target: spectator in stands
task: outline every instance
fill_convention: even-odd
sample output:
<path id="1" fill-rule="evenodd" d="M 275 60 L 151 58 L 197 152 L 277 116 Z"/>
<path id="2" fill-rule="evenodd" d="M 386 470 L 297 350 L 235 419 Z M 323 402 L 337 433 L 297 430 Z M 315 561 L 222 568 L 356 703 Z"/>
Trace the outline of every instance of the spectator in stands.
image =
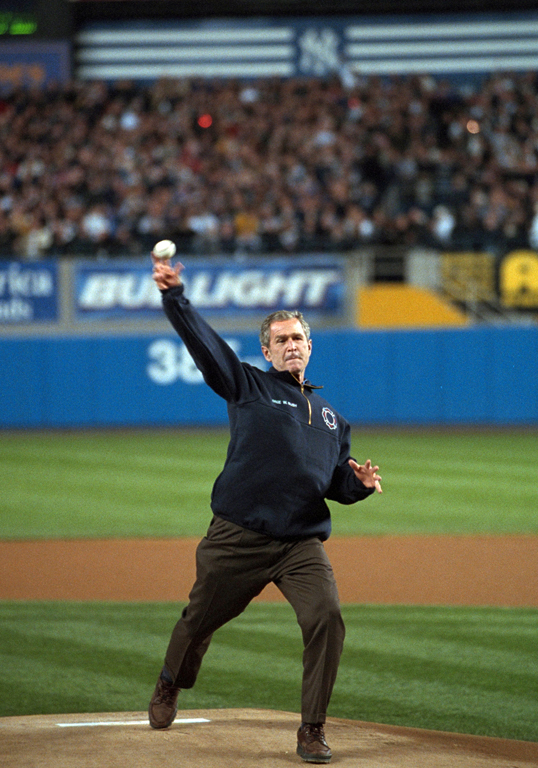
<path id="1" fill-rule="evenodd" d="M 0 253 L 30 258 L 60 254 L 131 255 L 147 250 L 159 238 L 174 237 L 181 251 L 203 253 L 339 251 L 369 243 L 488 249 L 529 246 L 538 195 L 538 75 L 531 73 L 490 75 L 475 89 L 470 82 L 461 88 L 426 77 L 389 78 L 357 77 L 344 88 L 339 79 L 260 80 L 249 85 L 227 81 L 165 80 L 148 85 L 71 82 L 45 91 L 14 91 L 0 100 Z M 212 118 L 201 127 L 197 119 L 204 113 Z"/>

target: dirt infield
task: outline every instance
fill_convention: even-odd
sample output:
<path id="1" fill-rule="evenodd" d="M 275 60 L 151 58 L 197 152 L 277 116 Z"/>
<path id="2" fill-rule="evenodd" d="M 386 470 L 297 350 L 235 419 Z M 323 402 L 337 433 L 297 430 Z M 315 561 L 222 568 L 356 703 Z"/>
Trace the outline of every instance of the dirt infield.
<path id="1" fill-rule="evenodd" d="M 538 606 L 538 536 L 523 535 L 499 536 L 428 536 L 333 537 L 325 544 L 336 574 L 342 602 L 448 605 Z M 0 599 L 158 601 L 182 601 L 186 599 L 194 578 L 194 550 L 198 539 L 140 540 L 105 540 L 0 542 Z M 275 601 L 283 598 L 271 584 L 258 599 Z"/>
<path id="2" fill-rule="evenodd" d="M 0 719 L 0 740 L 3 747 L 2 764 L 4 768 L 36 767 L 43 768 L 108 768 L 182 766 L 193 768 L 213 768 L 232 765 L 236 768 L 285 768 L 302 764 L 295 752 L 296 743 L 297 715 L 284 712 L 239 709 L 224 710 L 182 711 L 170 729 L 159 732 L 149 729 L 146 713 L 124 713 L 89 715 L 55 715 Z M 327 720 L 326 735 L 333 751 L 331 764 L 346 768 L 445 768 L 527 768 L 538 765 L 538 744 L 381 725 L 333 718 Z"/>

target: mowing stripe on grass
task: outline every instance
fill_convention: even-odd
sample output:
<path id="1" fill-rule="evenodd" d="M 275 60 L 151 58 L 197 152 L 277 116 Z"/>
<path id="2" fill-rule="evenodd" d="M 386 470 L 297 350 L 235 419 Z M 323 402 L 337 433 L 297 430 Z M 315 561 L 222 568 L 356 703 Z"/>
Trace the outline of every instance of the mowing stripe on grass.
<path id="1" fill-rule="evenodd" d="M 0 444 L 0 480 L 2 488 L 2 517 L 0 521 L 0 538 L 159 537 L 204 535 L 210 518 L 209 501 L 212 485 L 224 462 L 228 436 L 225 430 L 147 430 L 97 431 L 82 432 L 4 432 Z M 361 461 L 370 458 L 381 466 L 384 494 L 355 505 L 343 506 L 330 502 L 335 535 L 376 535 L 386 533 L 538 533 L 538 439 L 532 430 L 420 431 L 374 431 L 354 429 L 352 437 L 352 451 Z M 517 470 L 517 481 L 503 471 L 501 465 Z"/>
<path id="2" fill-rule="evenodd" d="M 516 609 L 346 605 L 343 610 L 347 631 L 343 656 L 329 714 L 336 717 L 414 727 L 532 741 L 538 741 L 538 659 L 534 649 L 538 631 L 538 609 Z M 150 603 L 0 603 L 0 715 L 145 711 L 162 663 L 170 632 L 181 612 L 183 605 Z M 294 613 L 288 604 L 252 604 L 242 615 L 215 633 L 195 688 L 182 692 L 179 707 L 187 711 L 218 708 L 255 708 L 300 712 L 302 642 Z"/>

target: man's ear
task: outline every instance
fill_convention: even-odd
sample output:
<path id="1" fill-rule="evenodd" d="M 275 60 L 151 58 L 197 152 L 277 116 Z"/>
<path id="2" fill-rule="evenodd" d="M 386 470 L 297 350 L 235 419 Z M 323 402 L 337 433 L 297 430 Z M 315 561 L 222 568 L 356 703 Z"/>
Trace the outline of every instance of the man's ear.
<path id="1" fill-rule="evenodd" d="M 271 362 L 271 355 L 270 350 L 266 347 L 262 345 L 261 349 L 263 354 L 265 358 L 268 362 Z"/>

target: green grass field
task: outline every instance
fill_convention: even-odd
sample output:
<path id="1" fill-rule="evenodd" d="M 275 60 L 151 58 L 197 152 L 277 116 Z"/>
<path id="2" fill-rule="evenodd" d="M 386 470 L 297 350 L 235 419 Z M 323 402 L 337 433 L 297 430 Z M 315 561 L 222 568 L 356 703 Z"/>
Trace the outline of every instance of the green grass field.
<path id="1" fill-rule="evenodd" d="M 344 610 L 348 636 L 330 712 L 334 716 L 417 727 L 538 741 L 538 609 L 516 609 L 345 605 Z M 209 523 L 209 492 L 226 456 L 226 431 L 139 430 L 70 432 L 6 432 L 0 436 L 0 539 L 20 539 L 90 537 L 201 536 Z M 335 535 L 368 535 L 414 533 L 538 533 L 538 443 L 536 432 L 520 430 L 474 431 L 397 430 L 393 431 L 355 430 L 352 451 L 360 461 L 371 458 L 382 467 L 384 493 L 352 507 L 332 506 Z M 165 604 L 127 604 L 0 602 L 0 715 L 145 710 L 180 606 Z M 297 711 L 299 706 L 301 642 L 293 611 L 287 604 L 253 604 L 242 616 L 217 632 L 195 689 L 182 693 L 182 708 L 251 707 Z"/>
<path id="2" fill-rule="evenodd" d="M 537 611 L 438 607 L 345 606 L 346 644 L 330 710 L 331 716 L 416 727 L 538 741 L 537 700 L 538 693 Z M 129 711 L 146 710 L 154 686 L 171 629 L 179 615 L 180 607 L 167 604 L 14 603 L 0 605 L 0 714 Z M 243 615 L 218 631 L 206 656 L 196 687 L 181 694 L 180 705 L 183 709 L 250 707 L 299 711 L 302 643 L 294 615 L 289 605 L 252 604 Z"/>
<path id="3" fill-rule="evenodd" d="M 224 462 L 227 442 L 226 431 L 139 430 L 131 431 L 43 432 L 6 432 L 0 438 L 0 479 L 2 488 L 0 538 L 83 537 L 198 536 L 204 533 L 210 518 L 209 501 L 211 487 Z M 353 452 L 360 461 L 370 458 L 381 466 L 384 493 L 349 507 L 332 504 L 334 535 L 351 535 L 395 533 L 538 533 L 538 441 L 536 431 L 358 431 L 353 433 Z"/>

